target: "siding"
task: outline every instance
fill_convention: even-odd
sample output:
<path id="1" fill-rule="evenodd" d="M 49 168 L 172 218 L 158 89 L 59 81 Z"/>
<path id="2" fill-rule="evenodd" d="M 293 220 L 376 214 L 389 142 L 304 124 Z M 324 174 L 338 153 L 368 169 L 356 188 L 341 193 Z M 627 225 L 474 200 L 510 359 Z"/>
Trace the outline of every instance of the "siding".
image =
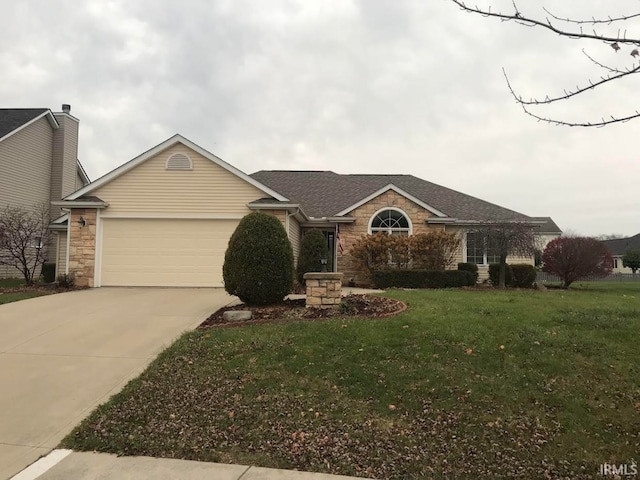
<path id="1" fill-rule="evenodd" d="M 56 119 L 61 127 L 53 133 L 53 154 L 52 159 L 50 201 L 58 201 L 77 190 L 76 189 L 78 142 L 79 123 L 65 114 L 55 113 Z M 61 213 L 61 209 L 52 209 L 52 219 L 57 218 Z"/>
<path id="2" fill-rule="evenodd" d="M 103 211 L 102 217 L 121 216 L 156 215 L 160 217 L 164 215 L 184 215 L 185 218 L 206 215 L 215 215 L 230 217 L 240 217 L 251 212 L 246 205 L 250 202 L 267 196 L 265 193 L 183 145 L 175 145 L 134 168 L 120 177 L 90 193 L 108 202 L 110 206 Z M 169 171 L 165 169 L 166 160 L 174 153 L 183 153 L 189 156 L 193 163 L 193 171 Z"/>
<path id="3" fill-rule="evenodd" d="M 297 262 L 300 250 L 301 230 L 300 224 L 295 218 L 291 217 L 289 221 L 289 230 L 288 234 L 293 248 L 294 258 L 294 265 L 297 265 Z"/>
<path id="4" fill-rule="evenodd" d="M 52 155 L 51 149 L 53 138 L 53 131 L 47 119 L 42 118 L 0 143 L 0 210 L 9 205 L 17 205 L 30 206 L 40 202 L 49 202 Z"/>
<path id="5" fill-rule="evenodd" d="M 56 277 L 59 275 L 64 274 L 66 270 L 66 263 L 67 241 L 67 232 L 59 232 L 57 238 L 58 236 L 58 243 L 56 265 Z"/>

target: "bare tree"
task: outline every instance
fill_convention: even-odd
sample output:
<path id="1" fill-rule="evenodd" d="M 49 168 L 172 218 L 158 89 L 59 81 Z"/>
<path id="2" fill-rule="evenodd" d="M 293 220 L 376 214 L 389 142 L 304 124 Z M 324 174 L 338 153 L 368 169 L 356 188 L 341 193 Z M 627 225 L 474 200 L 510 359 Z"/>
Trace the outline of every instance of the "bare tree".
<path id="1" fill-rule="evenodd" d="M 450 0 L 465 11 L 506 21 L 512 21 L 527 27 L 542 29 L 565 38 L 582 40 L 590 42 L 603 42 L 609 45 L 616 54 L 627 53 L 631 56 L 628 67 L 619 68 L 598 60 L 584 50 L 583 52 L 587 59 L 603 71 L 602 75 L 596 79 L 586 79 L 584 85 L 563 90 L 561 95 L 525 99 L 515 91 L 504 68 L 503 72 L 510 93 L 526 114 L 538 120 L 565 126 L 599 127 L 614 123 L 625 122 L 640 117 L 640 112 L 636 110 L 624 116 L 616 117 L 609 115 L 598 120 L 574 122 L 537 114 L 531 108 L 548 105 L 561 101 L 573 99 L 587 92 L 604 86 L 614 81 L 640 73 L 640 64 L 635 61 L 639 56 L 640 38 L 627 36 L 627 29 L 633 21 L 640 18 L 640 12 L 602 18 L 595 17 L 587 18 L 573 18 L 556 15 L 543 6 L 544 15 L 541 17 L 531 16 L 520 9 L 515 0 L 511 2 L 512 7 L 511 11 L 494 11 L 490 6 L 485 8 L 469 5 L 463 0 Z M 613 28 L 616 33 L 607 33 Z"/>
<path id="2" fill-rule="evenodd" d="M 30 208 L 18 206 L 7 206 L 0 214 L 0 263 L 18 269 L 22 274 L 27 285 L 33 285 L 35 274 L 45 261 L 46 249 L 50 239 L 49 222 L 49 210 L 47 204 L 37 204 Z"/>
<path id="3" fill-rule="evenodd" d="M 538 245 L 537 239 L 533 228 L 530 224 L 523 222 L 487 222 L 473 230 L 482 240 L 488 253 L 499 257 L 500 270 L 499 271 L 499 287 L 504 289 L 506 282 L 506 275 L 507 257 L 510 255 L 534 256 Z"/>

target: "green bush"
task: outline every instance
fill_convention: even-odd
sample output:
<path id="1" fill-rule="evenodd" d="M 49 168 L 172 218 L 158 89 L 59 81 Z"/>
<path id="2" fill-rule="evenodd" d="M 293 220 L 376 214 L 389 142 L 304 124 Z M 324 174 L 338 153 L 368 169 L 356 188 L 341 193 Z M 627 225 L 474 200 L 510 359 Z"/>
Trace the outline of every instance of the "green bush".
<path id="1" fill-rule="evenodd" d="M 511 264 L 512 274 L 512 286 L 518 288 L 532 288 L 536 280 L 536 269 L 533 265 L 527 264 Z"/>
<path id="2" fill-rule="evenodd" d="M 489 265 L 489 278 L 492 285 L 497 286 L 499 285 L 499 277 L 500 263 L 494 263 Z M 505 286 L 512 286 L 512 282 L 513 274 L 511 265 L 507 264 L 505 272 Z"/>
<path id="3" fill-rule="evenodd" d="M 262 305 L 279 302 L 291 291 L 293 280 L 293 251 L 285 230 L 278 218 L 259 212 L 255 212 L 245 216 L 240 222 L 229 242 L 223 267 L 223 276 L 226 290 L 229 294 L 237 296 L 245 303 L 251 305 Z"/>
<path id="4" fill-rule="evenodd" d="M 476 283 L 477 283 L 478 277 L 478 268 L 477 264 L 473 263 L 464 263 L 460 262 L 462 263 L 458 263 L 458 270 L 470 272 L 474 274 L 475 282 Z"/>
<path id="5" fill-rule="evenodd" d="M 55 276 L 56 264 L 54 263 L 43 263 L 41 271 L 42 281 L 45 283 L 52 283 L 56 280 Z"/>
<path id="6" fill-rule="evenodd" d="M 313 229 L 306 232 L 301 242 L 297 266 L 297 276 L 298 282 L 302 285 L 304 282 L 303 277 L 304 273 L 311 272 L 320 272 L 322 268 L 321 258 L 327 258 L 329 253 L 327 243 L 324 235 L 321 230 Z"/>
<path id="7" fill-rule="evenodd" d="M 373 272 L 373 282 L 376 288 L 381 288 L 381 289 L 394 287 L 405 288 L 452 288 L 475 285 L 475 277 L 473 273 L 468 271 L 456 270 L 437 271 L 433 270 L 381 270 Z"/>

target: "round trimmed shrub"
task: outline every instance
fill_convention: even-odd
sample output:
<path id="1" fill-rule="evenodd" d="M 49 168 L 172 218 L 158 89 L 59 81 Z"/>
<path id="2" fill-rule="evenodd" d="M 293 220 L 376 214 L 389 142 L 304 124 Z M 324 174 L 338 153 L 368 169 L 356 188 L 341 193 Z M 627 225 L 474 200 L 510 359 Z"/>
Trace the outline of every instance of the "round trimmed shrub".
<path id="1" fill-rule="evenodd" d="M 306 232 L 301 242 L 297 266 L 297 278 L 299 283 L 303 285 L 303 274 L 309 272 L 320 272 L 322 269 L 321 257 L 328 257 L 329 251 L 325 237 L 321 230 L 313 229 Z"/>
<path id="2" fill-rule="evenodd" d="M 223 274 L 225 289 L 229 294 L 237 296 L 245 303 L 251 305 L 262 305 L 280 302 L 291 291 L 293 282 L 293 251 L 285 230 L 278 218 L 259 212 L 255 212 L 245 216 L 241 221 L 231 237 L 225 255 Z"/>

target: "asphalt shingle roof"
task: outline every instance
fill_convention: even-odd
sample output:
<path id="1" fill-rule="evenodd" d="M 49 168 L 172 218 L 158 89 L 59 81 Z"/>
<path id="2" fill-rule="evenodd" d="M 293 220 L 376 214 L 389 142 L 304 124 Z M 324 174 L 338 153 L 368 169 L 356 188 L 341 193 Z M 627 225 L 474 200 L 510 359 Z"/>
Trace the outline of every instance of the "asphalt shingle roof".
<path id="1" fill-rule="evenodd" d="M 311 217 L 330 217 L 351 206 L 385 186 L 392 184 L 425 203 L 452 218 L 468 221 L 530 221 L 530 217 L 471 196 L 421 179 L 411 175 L 343 175 L 330 171 L 260 171 L 250 175 L 256 180 L 287 197 L 294 202 L 300 203 L 303 210 Z"/>
<path id="2" fill-rule="evenodd" d="M 531 217 L 533 221 L 540 222 L 546 222 L 540 225 L 538 229 L 538 233 L 548 233 L 561 234 L 562 231 L 553 220 L 551 217 Z"/>
<path id="3" fill-rule="evenodd" d="M 23 125 L 27 123 L 48 110 L 47 108 L 32 108 L 28 109 L 0 109 L 0 138 L 1 138 Z"/>
<path id="4" fill-rule="evenodd" d="M 624 255 L 627 250 L 636 250 L 640 251 L 640 233 L 634 236 L 625 238 L 619 239 L 606 240 L 602 241 L 607 247 L 613 255 Z"/>

